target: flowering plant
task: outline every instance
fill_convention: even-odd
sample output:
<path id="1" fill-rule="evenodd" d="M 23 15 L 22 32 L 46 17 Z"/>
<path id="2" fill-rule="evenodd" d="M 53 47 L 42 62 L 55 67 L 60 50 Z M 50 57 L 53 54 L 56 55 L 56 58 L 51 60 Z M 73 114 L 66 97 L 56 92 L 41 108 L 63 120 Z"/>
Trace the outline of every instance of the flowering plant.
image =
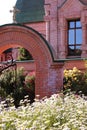
<path id="1" fill-rule="evenodd" d="M 17 109 L 13 106 L 7 108 L 3 107 L 5 106 L 4 102 L 1 102 L 0 105 L 0 130 L 87 130 L 87 101 L 82 98 L 78 96 L 78 97 L 73 94 L 69 95 L 55 94 L 49 98 L 45 98 L 41 100 L 37 99 L 35 101 L 32 105 L 28 104 L 27 104 L 25 108 L 23 105 L 18 108 Z M 22 100 L 21 102 L 23 102 Z"/>
<path id="2" fill-rule="evenodd" d="M 29 73 L 28 73 L 26 77 L 25 78 L 25 84 L 28 89 L 34 92 L 35 90 L 35 72 L 34 71 Z"/>
<path id="3" fill-rule="evenodd" d="M 87 95 L 87 77 L 86 72 L 83 72 L 79 70 L 75 67 L 71 70 L 64 70 L 64 90 L 66 90 L 70 89 L 71 91 L 75 91 L 77 93 L 81 92 L 86 95 Z"/>

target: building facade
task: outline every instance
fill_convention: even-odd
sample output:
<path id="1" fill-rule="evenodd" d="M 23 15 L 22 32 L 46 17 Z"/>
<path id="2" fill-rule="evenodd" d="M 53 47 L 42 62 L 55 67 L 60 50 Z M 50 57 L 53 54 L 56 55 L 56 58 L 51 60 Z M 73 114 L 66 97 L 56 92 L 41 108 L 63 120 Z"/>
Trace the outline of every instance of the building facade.
<path id="1" fill-rule="evenodd" d="M 39 32 L 44 37 L 45 37 L 48 42 L 52 48 L 55 56 L 56 61 L 57 60 L 64 60 L 65 64 L 64 68 L 70 69 L 75 66 L 83 70 L 84 68 L 83 62 L 83 58 L 85 58 L 86 60 L 87 52 L 86 46 L 87 42 L 86 34 L 87 28 L 87 1 L 85 0 L 38 0 L 40 1 L 36 4 L 35 0 L 31 1 L 24 0 L 24 7 L 23 4 L 23 0 L 22 2 L 18 0 L 16 4 L 16 6 L 20 11 L 20 13 L 16 14 L 16 21 L 21 24 L 31 27 Z M 81 66 L 78 65 L 81 64 Z"/>
<path id="2" fill-rule="evenodd" d="M 63 70 L 66 69 L 71 69 L 74 67 L 76 67 L 81 70 L 85 70 L 85 62 L 87 55 L 87 0 L 38 0 L 39 2 L 35 0 L 17 0 L 15 7 L 14 13 L 13 18 L 14 16 L 14 23 L 9 25 L 5 25 L 1 27 L 0 28 L 1 33 L 0 34 L 0 53 L 11 47 L 16 46 L 14 45 L 22 46 L 28 50 L 32 55 L 34 60 L 35 60 L 34 65 L 35 63 L 36 79 L 35 94 L 39 94 L 41 97 L 45 96 L 49 96 L 54 93 L 56 93 L 62 89 L 63 85 Z"/>

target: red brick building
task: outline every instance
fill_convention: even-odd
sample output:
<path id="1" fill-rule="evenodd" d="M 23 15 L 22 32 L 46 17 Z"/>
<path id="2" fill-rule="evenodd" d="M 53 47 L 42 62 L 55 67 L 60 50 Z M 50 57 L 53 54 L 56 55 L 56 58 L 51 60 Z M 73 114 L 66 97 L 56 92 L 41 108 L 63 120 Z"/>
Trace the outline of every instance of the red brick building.
<path id="1" fill-rule="evenodd" d="M 28 50 L 32 55 L 34 59 L 35 68 L 36 74 L 36 84 L 35 93 L 41 95 L 41 97 L 45 96 L 46 95 L 48 96 L 61 90 L 63 85 L 63 71 L 66 67 L 66 69 L 71 69 L 75 66 L 79 69 L 84 70 L 85 66 L 84 63 L 84 59 L 86 59 L 87 53 L 87 4 L 87 0 L 38 0 L 38 2 L 35 0 L 17 0 L 16 4 L 15 6 L 17 10 L 15 10 L 16 14 L 16 16 L 14 12 L 14 20 L 15 24 L 5 25 L 0 27 L 0 53 L 4 51 L 4 50 L 12 47 L 16 45 L 22 46 Z"/>

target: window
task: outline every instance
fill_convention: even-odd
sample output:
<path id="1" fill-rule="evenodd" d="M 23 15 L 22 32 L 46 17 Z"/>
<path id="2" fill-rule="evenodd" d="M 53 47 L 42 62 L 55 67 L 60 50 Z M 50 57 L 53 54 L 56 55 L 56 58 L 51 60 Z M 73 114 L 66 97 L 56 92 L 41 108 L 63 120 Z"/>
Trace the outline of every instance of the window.
<path id="1" fill-rule="evenodd" d="M 82 29 L 80 20 L 74 20 L 72 21 L 68 21 L 68 56 L 80 56 L 81 55 L 81 51 L 82 37 Z"/>

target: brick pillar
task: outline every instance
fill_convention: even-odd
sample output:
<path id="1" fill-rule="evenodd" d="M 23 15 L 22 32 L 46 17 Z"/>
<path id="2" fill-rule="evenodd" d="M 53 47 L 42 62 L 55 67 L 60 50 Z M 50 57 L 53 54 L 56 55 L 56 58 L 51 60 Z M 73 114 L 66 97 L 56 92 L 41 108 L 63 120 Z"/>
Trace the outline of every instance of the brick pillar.
<path id="1" fill-rule="evenodd" d="M 51 64 L 49 68 L 44 67 L 46 68 L 40 69 L 40 67 L 38 71 L 36 71 L 36 82 L 35 91 L 36 95 L 40 95 L 40 98 L 42 98 L 46 96 L 48 97 L 52 95 L 53 94 L 55 94 L 61 91 L 63 87 L 63 65 L 65 64 L 61 63 L 56 62 L 58 63 L 53 62 L 52 65 Z"/>
<path id="2" fill-rule="evenodd" d="M 82 53 L 81 57 L 83 58 L 87 56 L 86 50 L 87 52 L 87 46 L 86 48 L 87 44 L 87 36 L 86 38 L 87 34 L 87 25 L 84 23 L 82 23 L 82 28 L 83 36 L 82 34 L 83 39 L 82 37 L 83 41 L 82 44 Z"/>
<path id="3" fill-rule="evenodd" d="M 45 14 L 44 19 L 46 23 L 46 39 L 49 43 L 50 41 L 50 4 L 46 4 L 48 5 L 44 5 L 45 10 Z"/>
<path id="4" fill-rule="evenodd" d="M 50 41 L 50 21 L 46 21 L 46 39 L 49 43 Z"/>
<path id="5" fill-rule="evenodd" d="M 63 59 L 66 58 L 66 35 L 67 31 L 66 24 L 66 20 L 62 17 L 61 16 L 59 23 L 60 35 L 60 39 L 59 52 L 59 58 Z"/>
<path id="6" fill-rule="evenodd" d="M 58 0 L 45 0 L 45 18 L 44 16 L 46 23 L 47 21 L 47 42 L 48 40 L 51 45 L 55 53 L 55 57 L 58 58 L 58 7 L 57 9 L 58 5 Z"/>
<path id="7" fill-rule="evenodd" d="M 53 63 L 50 68 L 49 76 L 48 83 L 50 95 L 53 94 L 60 92 L 63 88 L 63 66 L 64 64 L 63 63 L 59 63 L 57 62 L 58 63 Z"/>
<path id="8" fill-rule="evenodd" d="M 81 47 L 82 51 L 82 55 L 81 56 L 82 58 L 87 57 L 87 9 L 84 7 L 81 13 L 81 17 L 82 31 L 82 41 L 83 39 L 82 44 L 82 49 Z"/>

